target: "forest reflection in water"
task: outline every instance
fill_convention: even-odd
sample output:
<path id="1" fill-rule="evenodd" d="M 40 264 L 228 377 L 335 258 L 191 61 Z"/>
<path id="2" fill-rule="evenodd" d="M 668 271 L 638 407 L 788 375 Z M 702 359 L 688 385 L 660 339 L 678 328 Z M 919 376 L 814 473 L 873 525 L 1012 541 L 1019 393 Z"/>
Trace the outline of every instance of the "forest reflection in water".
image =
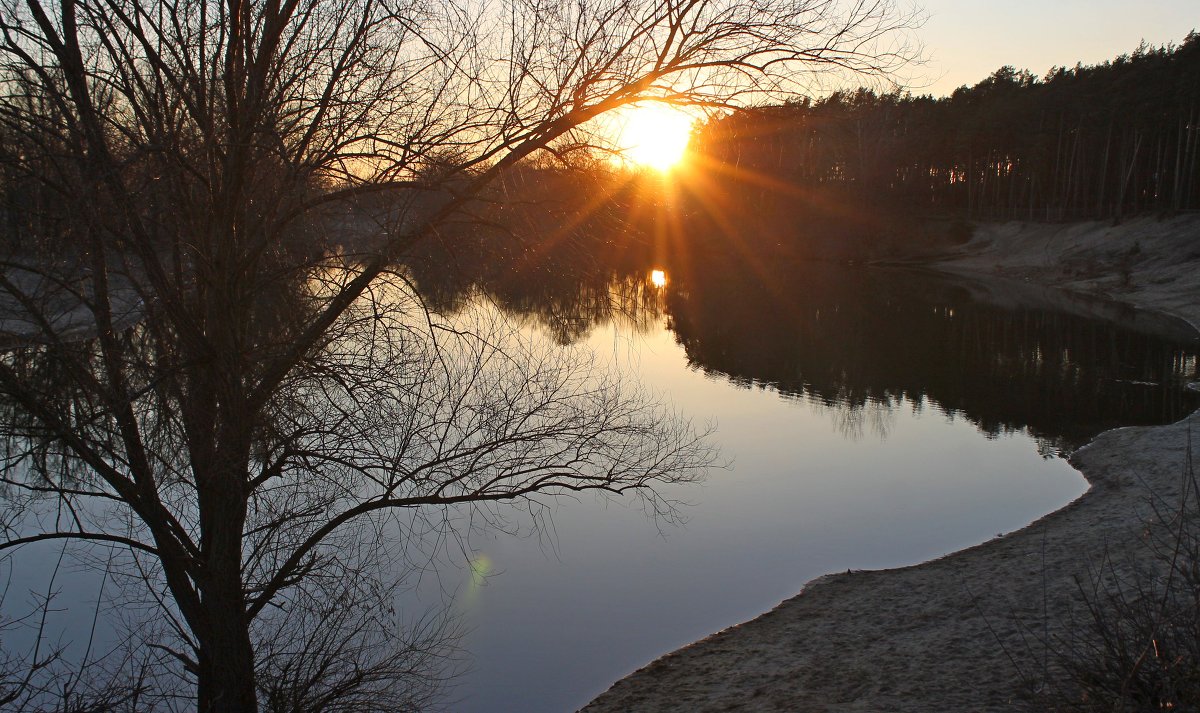
<path id="1" fill-rule="evenodd" d="M 770 255 L 723 247 L 703 236 L 676 251 L 638 238 L 597 232 L 580 239 L 498 241 L 493 253 L 476 245 L 411 261 L 411 275 L 429 306 L 445 313 L 501 312 L 539 340 L 576 345 L 610 357 L 693 419 L 716 422 L 715 441 L 732 466 L 670 496 L 686 503 L 686 525 L 665 532 L 641 513 L 587 501 L 556 501 L 551 557 L 539 542 L 496 536 L 472 542 L 473 555 L 485 555 L 497 573 L 463 616 L 474 631 L 466 643 L 476 669 L 462 682 L 460 713 L 497 710 L 558 711 L 580 706 L 616 679 L 663 653 L 765 611 L 815 577 L 834 571 L 910 565 L 961 549 L 1030 523 L 1082 494 L 1087 485 L 1061 456 L 1108 427 L 1173 422 L 1198 405 L 1184 383 L 1196 378 L 1198 346 L 1194 330 L 1177 321 L 1013 282 L 954 278 L 926 271 L 806 262 L 779 250 Z"/>
<path id="2" fill-rule="evenodd" d="M 1175 422 L 1200 403 L 1184 386 L 1197 377 L 1199 345 L 1195 332 L 1182 322 L 1094 300 L 1074 298 L 1010 282 L 980 283 L 916 270 L 795 261 L 767 266 L 728 259 L 727 255 L 696 255 L 669 264 L 637 251 L 580 254 L 564 249 L 487 262 L 486 269 L 449 261 L 414 264 L 417 283 L 435 308 L 451 311 L 480 295 L 511 315 L 536 323 L 562 345 L 576 342 L 610 321 L 642 333 L 663 321 L 685 351 L 689 366 L 741 386 L 771 389 L 786 398 L 806 399 L 836 411 L 844 436 L 886 435 L 891 411 L 933 405 L 952 418 L 966 418 L 988 437 L 1025 430 L 1046 456 L 1072 451 L 1105 429 L 1121 426 Z"/>

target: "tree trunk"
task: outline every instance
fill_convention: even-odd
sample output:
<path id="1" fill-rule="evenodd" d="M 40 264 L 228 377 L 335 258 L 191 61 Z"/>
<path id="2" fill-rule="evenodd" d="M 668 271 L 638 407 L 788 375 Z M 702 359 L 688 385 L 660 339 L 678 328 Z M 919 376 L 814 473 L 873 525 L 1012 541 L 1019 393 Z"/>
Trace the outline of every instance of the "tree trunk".
<path id="1" fill-rule="evenodd" d="M 1200 153 L 1197 149 L 1197 138 L 1200 133 L 1200 129 L 1197 125 L 1200 121 L 1200 111 L 1193 110 L 1189 123 L 1188 150 L 1189 162 L 1188 160 L 1189 169 L 1185 175 L 1185 186 L 1183 192 L 1183 205 L 1188 208 L 1200 207 L 1200 205 L 1193 205 L 1191 202 L 1195 188 L 1195 181 L 1200 174 L 1197 164 L 1197 157 Z"/>
<path id="2" fill-rule="evenodd" d="M 202 713 L 257 713 L 254 667 L 254 657 L 240 585 L 230 594 L 214 592 L 203 597 L 208 620 L 206 630 L 202 635 L 197 632 L 201 642 L 198 665 L 197 688 L 198 710 Z M 235 571 L 235 579 L 240 582 L 240 575 Z"/>
<path id="3" fill-rule="evenodd" d="M 218 448 L 207 477 L 198 477 L 197 482 L 204 574 L 200 586 L 204 619 L 195 633 L 200 644 L 198 682 L 198 710 L 202 713 L 256 713 L 257 707 L 253 650 L 241 571 L 243 535 L 246 512 L 245 490 L 248 458 L 248 447 L 242 448 L 235 444 L 243 439 L 225 432 L 225 448 Z"/>
<path id="4" fill-rule="evenodd" d="M 1174 155 L 1175 163 L 1171 185 L 1171 209 L 1172 213 L 1180 211 L 1182 204 L 1182 191 L 1183 165 L 1186 131 L 1187 124 L 1181 112 L 1177 124 L 1178 124 Z"/>
<path id="5" fill-rule="evenodd" d="M 1117 195 L 1115 213 L 1115 218 L 1119 221 L 1124 215 L 1125 197 L 1128 186 L 1136 168 L 1138 155 L 1142 141 L 1141 132 L 1135 129 L 1133 133 L 1133 142 L 1132 155 L 1126 164 L 1123 155 L 1122 170 Z"/>
<path id="6" fill-rule="evenodd" d="M 1108 168 L 1112 138 L 1114 119 L 1110 116 L 1105 142 L 1103 157 L 1101 162 L 1099 178 L 1099 187 L 1096 206 L 1095 217 L 1100 218 L 1106 217 L 1106 212 L 1104 208 L 1105 195 L 1108 178 Z"/>

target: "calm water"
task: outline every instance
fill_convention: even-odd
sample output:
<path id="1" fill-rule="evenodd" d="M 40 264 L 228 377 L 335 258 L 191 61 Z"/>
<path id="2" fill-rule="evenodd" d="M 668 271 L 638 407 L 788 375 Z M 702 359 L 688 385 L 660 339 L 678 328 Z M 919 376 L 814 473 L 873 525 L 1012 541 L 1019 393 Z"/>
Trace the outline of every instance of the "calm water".
<path id="1" fill-rule="evenodd" d="M 732 269 L 725 262 L 605 266 L 577 275 L 531 260 L 512 273 L 478 273 L 455 282 L 418 274 L 432 300 L 449 313 L 497 309 L 536 338 L 588 347 L 668 397 L 686 416 L 716 425 L 715 438 L 730 465 L 702 483 L 667 493 L 685 503 L 683 525 L 657 523 L 632 503 L 583 497 L 556 503 L 551 528 L 537 536 L 473 536 L 468 557 L 441 568 L 435 590 L 456 592 L 453 605 L 470 631 L 463 643 L 472 658 L 452 711 L 571 711 L 658 655 L 765 611 L 824 573 L 919 563 L 1019 528 L 1080 495 L 1087 485 L 1061 456 L 1113 426 L 1171 422 L 1195 406 L 1181 387 L 1196 374 L 1197 344 L 1190 328 L 1118 308 L 1008 285 L 973 285 L 922 273 L 819 265 Z"/>
<path id="2" fill-rule="evenodd" d="M 632 500 L 557 499 L 549 520 L 536 532 L 518 513 L 509 520 L 526 534 L 474 533 L 422 578 L 402 608 L 405 617 L 449 605 L 468 632 L 461 643 L 471 660 L 446 709 L 466 713 L 571 711 L 583 705 L 617 679 L 665 652 L 764 612 L 822 573 L 918 563 L 1016 529 L 1078 496 L 1087 486 L 1061 456 L 1110 426 L 1173 422 L 1196 406 L 1182 385 L 1196 376 L 1198 345 L 1189 327 L 1108 305 L 1066 298 L 1025 286 L 957 281 L 927 273 L 782 262 L 771 264 L 715 259 L 666 260 L 615 250 L 618 259 L 560 260 L 539 256 L 445 268 L 445 259 L 412 268 L 426 300 L 450 319 L 496 313 L 534 340 L 592 350 L 631 379 L 643 381 L 698 423 L 711 422 L 727 468 L 714 470 L 706 482 L 663 492 L 681 503 L 682 525 L 655 521 Z M 81 647 L 101 585 L 94 570 L 65 566 L 56 582 L 63 594 L 65 639 Z M 57 547 L 30 547 L 17 571 L 37 588 L 57 561 Z"/>

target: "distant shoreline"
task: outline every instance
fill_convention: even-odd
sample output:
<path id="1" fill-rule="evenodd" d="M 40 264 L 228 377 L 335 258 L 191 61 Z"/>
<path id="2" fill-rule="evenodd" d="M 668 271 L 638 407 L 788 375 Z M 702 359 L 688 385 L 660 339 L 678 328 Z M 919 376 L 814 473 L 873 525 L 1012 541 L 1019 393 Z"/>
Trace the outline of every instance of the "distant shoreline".
<path id="1" fill-rule="evenodd" d="M 1089 578 L 1091 565 L 1106 551 L 1116 561 L 1139 552 L 1139 526 L 1148 516 L 1148 495 L 1170 498 L 1178 494 L 1187 428 L 1200 426 L 1199 411 L 1172 425 L 1106 431 L 1072 456 L 1071 462 L 1087 479 L 1091 487 L 1082 497 L 1019 531 L 929 562 L 904 568 L 825 575 L 771 611 L 664 656 L 618 682 L 583 709 L 586 713 L 761 710 L 843 713 L 878 711 L 924 713 L 930 710 L 1008 711 L 1030 696 L 1039 679 L 1043 653 L 1036 639 L 1060 632 L 1078 598 L 1074 577 Z M 1142 217 L 1115 226 L 1110 220 L 1066 224 L 1000 223 L 979 225 L 970 241 L 931 263 L 937 269 L 965 276 L 995 275 L 1043 286 L 1092 295 L 1181 318 L 1196 328 L 1200 323 L 1200 214 L 1160 220 Z"/>

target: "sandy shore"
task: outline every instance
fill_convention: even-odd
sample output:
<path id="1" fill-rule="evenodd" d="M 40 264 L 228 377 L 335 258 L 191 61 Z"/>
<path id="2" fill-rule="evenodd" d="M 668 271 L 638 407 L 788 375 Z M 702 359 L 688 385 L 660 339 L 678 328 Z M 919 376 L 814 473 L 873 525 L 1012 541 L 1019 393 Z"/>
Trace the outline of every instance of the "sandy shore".
<path id="1" fill-rule="evenodd" d="M 1014 533 L 940 559 L 907 568 L 831 575 L 819 578 L 769 612 L 669 654 L 621 680 L 583 709 L 586 713 L 678 711 L 896 711 L 1020 711 L 1043 682 L 1044 640 L 1053 640 L 1079 608 L 1076 577 L 1091 582 L 1103 553 L 1120 563 L 1144 556 L 1142 525 L 1150 515 L 1150 494 L 1172 501 L 1178 495 L 1189 428 L 1200 434 L 1200 411 L 1181 422 L 1164 427 L 1118 429 L 1104 433 L 1070 458 L 1092 486 L 1080 499 Z M 1132 306 L 1169 313 L 1200 326 L 1200 214 L 1164 220 L 1138 219 L 1114 227 L 1109 223 L 1047 225 L 1014 223 L 982 226 L 969 243 L 937 265 L 955 273 L 999 275 L 1025 283 L 1106 296 Z"/>

